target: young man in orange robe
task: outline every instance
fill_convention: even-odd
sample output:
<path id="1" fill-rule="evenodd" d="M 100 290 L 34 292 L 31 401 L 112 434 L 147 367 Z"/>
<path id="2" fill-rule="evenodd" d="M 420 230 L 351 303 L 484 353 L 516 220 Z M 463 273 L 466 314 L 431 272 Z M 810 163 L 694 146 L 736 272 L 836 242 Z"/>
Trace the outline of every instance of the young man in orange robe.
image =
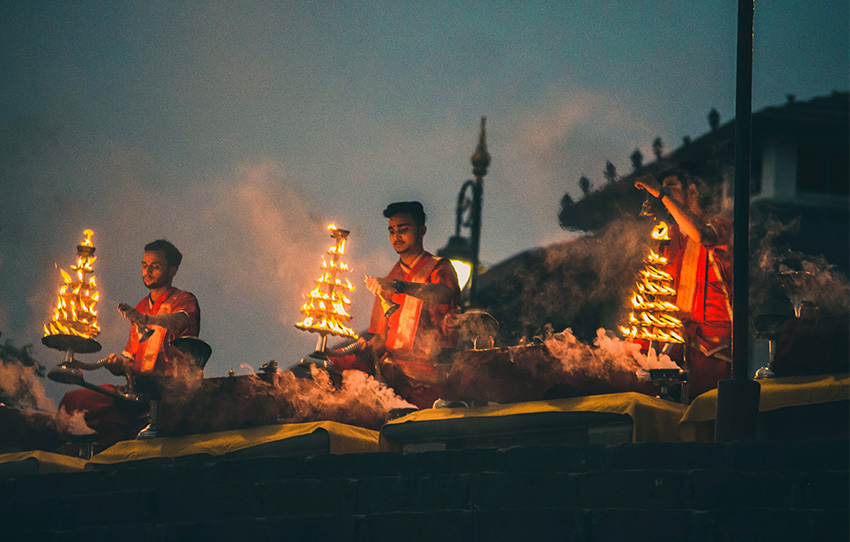
<path id="1" fill-rule="evenodd" d="M 200 325 L 200 309 L 195 295 L 171 286 L 182 259 L 182 254 L 168 241 L 158 240 L 145 245 L 142 263 L 142 279 L 149 292 L 134 308 L 120 303 L 117 310 L 132 324 L 126 346 L 121 354 L 110 353 L 106 366 L 113 374 L 121 375 L 128 371 L 131 375 L 150 374 L 174 376 L 191 369 L 182 365 L 184 358 L 171 343 L 177 337 L 198 336 Z M 69 412 L 84 411 L 87 425 L 99 433 L 99 447 L 103 448 L 118 441 L 133 438 L 144 424 L 137 416 L 137 409 L 123 408 L 107 395 L 86 388 L 66 393 L 59 406 Z M 115 393 L 124 393 L 125 387 L 107 384 L 100 386 Z"/>
<path id="2" fill-rule="evenodd" d="M 368 339 L 359 339 L 367 352 L 375 356 L 380 377 L 404 399 L 420 408 L 429 408 L 440 396 L 449 368 L 446 355 L 457 344 L 453 320 L 459 308 L 460 292 L 457 276 L 449 260 L 436 257 L 424 250 L 423 241 L 427 229 L 425 213 L 421 202 L 393 202 L 382 212 L 388 220 L 388 230 L 391 243 L 399 259 L 385 278 L 366 277 L 367 288 L 376 296 L 371 316 Z M 359 369 L 374 374 L 376 370 L 360 356 L 333 359 L 337 369 Z"/>

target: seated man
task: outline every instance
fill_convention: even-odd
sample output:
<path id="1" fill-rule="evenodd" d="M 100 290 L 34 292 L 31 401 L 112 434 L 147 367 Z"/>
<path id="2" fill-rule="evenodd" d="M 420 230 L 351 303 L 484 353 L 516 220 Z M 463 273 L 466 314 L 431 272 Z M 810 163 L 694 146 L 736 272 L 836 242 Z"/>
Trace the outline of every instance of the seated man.
<path id="1" fill-rule="evenodd" d="M 389 205 L 383 213 L 387 220 L 391 244 L 400 258 L 385 278 L 366 277 L 367 288 L 377 296 L 373 307 L 369 330 L 371 338 L 359 340 L 368 355 L 374 355 L 378 366 L 364 362 L 363 356 L 334 359 L 334 363 L 339 370 L 356 368 L 375 374 L 395 390 L 398 395 L 420 408 L 429 408 L 439 398 L 449 367 L 440 355 L 455 346 L 456 338 L 453 321 L 459 305 L 460 291 L 456 274 L 448 259 L 437 258 L 424 250 L 423 239 L 427 229 L 425 224 L 426 218 L 422 204 L 418 202 L 398 202 Z"/>
<path id="2" fill-rule="evenodd" d="M 117 307 L 123 316 L 132 323 L 127 343 L 122 354 L 110 353 L 107 368 L 114 374 L 150 374 L 180 376 L 195 368 L 186 366 L 183 355 L 170 343 L 175 337 L 198 336 L 200 324 L 200 309 L 194 294 L 173 288 L 172 283 L 182 260 L 182 254 L 169 241 L 159 240 L 145 245 L 142 266 L 143 285 L 151 291 L 134 308 L 122 303 Z M 120 440 L 133 438 L 144 424 L 139 422 L 133 409 L 120 408 L 127 405 L 116 405 L 116 400 L 90 389 L 81 389 L 66 393 L 59 405 L 69 412 L 84 411 L 87 425 L 100 434 L 99 441 L 101 449 Z M 120 393 L 124 388 L 108 384 L 101 387 Z"/>

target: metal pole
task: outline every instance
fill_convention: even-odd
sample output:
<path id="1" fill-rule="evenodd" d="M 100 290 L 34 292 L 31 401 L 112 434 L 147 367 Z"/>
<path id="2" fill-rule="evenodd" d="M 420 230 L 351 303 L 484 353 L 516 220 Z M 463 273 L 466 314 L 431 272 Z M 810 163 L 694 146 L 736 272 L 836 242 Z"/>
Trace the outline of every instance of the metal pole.
<path id="1" fill-rule="evenodd" d="M 738 11 L 738 34 L 735 137 L 734 214 L 733 279 L 732 368 L 733 378 L 748 378 L 749 336 L 748 328 L 749 320 L 749 219 L 751 152 L 751 120 L 753 45 L 753 22 L 754 0 L 739 0 Z"/>
<path id="2" fill-rule="evenodd" d="M 472 186 L 473 190 L 471 213 L 472 222 L 471 225 L 471 239 L 472 265 L 470 283 L 470 302 L 474 303 L 477 287 L 477 283 L 479 271 L 479 257 L 481 226 L 481 212 L 483 185 L 482 178 L 477 176 L 475 182 Z"/>
<path id="3" fill-rule="evenodd" d="M 477 287 L 477 281 L 479 273 L 479 256 L 482 215 L 483 183 L 483 178 L 486 174 L 490 161 L 490 156 L 487 151 L 485 126 L 486 118 L 482 116 L 478 145 L 471 159 L 475 181 L 473 188 L 471 215 L 471 238 L 472 264 L 469 302 L 474 303 Z"/>
<path id="4" fill-rule="evenodd" d="M 715 440 L 721 442 L 756 437 L 760 384 L 748 378 L 749 336 L 749 223 L 752 86 L 754 0 L 738 0 L 735 148 L 734 213 L 733 283 L 732 352 L 732 379 L 719 381 L 718 388 L 715 433 Z"/>

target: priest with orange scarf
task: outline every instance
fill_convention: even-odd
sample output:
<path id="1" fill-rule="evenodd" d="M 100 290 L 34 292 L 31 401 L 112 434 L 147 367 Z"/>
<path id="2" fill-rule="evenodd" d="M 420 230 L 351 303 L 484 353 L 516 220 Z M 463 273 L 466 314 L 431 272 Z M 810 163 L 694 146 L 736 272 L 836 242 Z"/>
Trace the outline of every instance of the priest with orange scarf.
<path id="1" fill-rule="evenodd" d="M 194 294 L 173 287 L 172 282 L 182 261 L 182 255 L 174 245 L 163 239 L 145 245 L 142 263 L 142 279 L 149 292 L 134 308 L 126 304 L 119 304 L 118 309 L 131 324 L 129 337 L 122 354 L 110 353 L 106 367 L 115 375 L 154 374 L 172 376 L 181 375 L 193 368 L 171 343 L 177 337 L 198 336 L 200 325 L 200 309 Z M 123 408 L 108 396 L 89 389 L 81 389 L 66 393 L 59 406 L 70 413 L 84 411 L 86 423 L 99 434 L 99 446 L 103 448 L 117 441 L 134 437 L 145 423 L 134 409 Z M 107 384 L 102 388 L 118 393 L 125 391 L 123 387 Z"/>
<path id="2" fill-rule="evenodd" d="M 459 307 L 460 292 L 457 276 L 449 260 L 434 256 L 423 249 L 423 239 L 427 230 L 425 213 L 421 202 L 393 202 L 382 212 L 388 220 L 388 230 L 391 243 L 399 259 L 385 278 L 367 277 L 366 286 L 376 297 L 371 316 L 368 341 L 360 339 L 361 345 L 378 360 L 375 368 L 363 363 L 363 355 L 334 360 L 337 369 L 359 369 L 375 373 L 404 399 L 420 408 L 429 408 L 440 396 L 449 368 L 448 354 L 456 345 L 454 319 Z"/>

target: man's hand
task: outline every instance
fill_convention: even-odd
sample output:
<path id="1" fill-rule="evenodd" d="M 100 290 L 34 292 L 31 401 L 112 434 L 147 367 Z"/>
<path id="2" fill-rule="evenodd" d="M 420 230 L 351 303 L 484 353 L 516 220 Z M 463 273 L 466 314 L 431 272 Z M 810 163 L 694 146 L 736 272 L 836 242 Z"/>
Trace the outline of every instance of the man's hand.
<path id="1" fill-rule="evenodd" d="M 384 299 L 389 299 L 393 294 L 398 293 L 393 286 L 393 280 L 384 278 L 379 278 L 370 276 L 366 276 L 364 281 L 368 290 L 375 295 Z"/>
<path id="2" fill-rule="evenodd" d="M 375 295 L 387 301 L 395 294 L 403 294 L 417 298 L 428 303 L 439 304 L 450 303 L 452 296 L 452 290 L 444 284 L 434 283 L 422 283 L 406 281 L 396 281 L 391 279 L 371 277 L 367 276 L 365 281 L 368 289 Z M 398 282 L 404 289 L 400 291 L 394 284 Z"/>
<path id="3" fill-rule="evenodd" d="M 108 357 L 108 361 L 104 365 L 114 376 L 121 376 L 125 375 L 126 370 L 132 366 L 132 361 L 122 356 L 112 352 Z"/>
<path id="4" fill-rule="evenodd" d="M 118 306 L 119 311 L 125 319 L 139 327 L 147 326 L 148 319 L 147 316 L 141 313 L 135 308 L 121 302 Z"/>
<path id="5" fill-rule="evenodd" d="M 661 190 L 661 186 L 652 174 L 648 174 L 637 178 L 633 184 L 636 188 L 645 190 L 654 197 L 659 197 Z"/>

